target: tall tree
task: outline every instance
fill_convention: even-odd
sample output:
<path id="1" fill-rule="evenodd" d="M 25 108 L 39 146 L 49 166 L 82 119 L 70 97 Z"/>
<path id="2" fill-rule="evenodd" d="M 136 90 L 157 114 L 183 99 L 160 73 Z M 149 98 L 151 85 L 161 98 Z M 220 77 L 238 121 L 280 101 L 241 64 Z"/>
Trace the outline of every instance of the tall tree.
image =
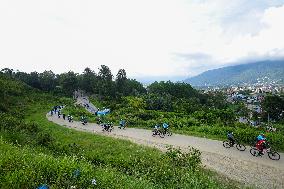
<path id="1" fill-rule="evenodd" d="M 78 88 L 78 77 L 77 79 L 78 74 L 77 74 L 72 71 L 70 71 L 67 73 L 60 74 L 60 84 L 62 88 L 65 93 L 66 94 L 71 96 L 74 93 L 72 92 Z"/>
<path id="2" fill-rule="evenodd" d="M 123 69 L 119 69 L 118 73 L 117 73 L 115 82 L 116 84 L 116 89 L 117 93 L 122 94 L 126 95 L 124 94 L 126 94 L 126 90 L 127 86 L 126 87 L 127 81 L 126 71 Z"/>
<path id="3" fill-rule="evenodd" d="M 44 72 L 39 74 L 39 79 L 41 88 L 45 91 L 49 91 L 53 90 L 56 86 L 56 76 L 51 70 L 49 71 L 44 71 Z"/>
<path id="4" fill-rule="evenodd" d="M 29 80 L 27 84 L 35 88 L 40 89 L 41 89 L 41 86 L 39 78 L 39 73 L 35 71 L 36 72 L 31 72 L 29 75 Z"/>
<path id="5" fill-rule="evenodd" d="M 99 94 L 103 96 L 114 96 L 114 84 L 112 78 L 113 80 L 113 76 L 111 72 L 111 71 L 108 66 L 102 65 L 101 64 L 101 68 L 99 68 L 98 78 L 99 80 L 99 86 L 98 84 L 99 90 Z"/>
<path id="6" fill-rule="evenodd" d="M 86 91 L 86 92 L 93 93 L 95 92 L 96 84 L 96 76 L 95 72 L 91 70 L 91 69 L 87 67 L 84 71 L 82 75 L 80 75 L 80 88 Z"/>

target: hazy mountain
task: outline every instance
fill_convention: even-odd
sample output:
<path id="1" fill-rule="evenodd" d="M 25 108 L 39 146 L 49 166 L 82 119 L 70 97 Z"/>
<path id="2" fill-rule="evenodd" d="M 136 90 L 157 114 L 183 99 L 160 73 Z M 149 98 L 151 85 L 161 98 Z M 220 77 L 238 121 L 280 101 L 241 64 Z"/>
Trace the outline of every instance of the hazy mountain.
<path id="1" fill-rule="evenodd" d="M 194 86 L 219 86 L 235 84 L 242 84 L 246 83 L 253 84 L 259 82 L 257 81 L 264 82 L 271 82 L 284 83 L 284 60 L 279 60 L 275 61 L 263 61 L 257 62 L 238 65 L 232 66 L 211 70 L 204 72 L 199 75 L 190 78 L 185 80 L 185 82 L 189 83 Z"/>

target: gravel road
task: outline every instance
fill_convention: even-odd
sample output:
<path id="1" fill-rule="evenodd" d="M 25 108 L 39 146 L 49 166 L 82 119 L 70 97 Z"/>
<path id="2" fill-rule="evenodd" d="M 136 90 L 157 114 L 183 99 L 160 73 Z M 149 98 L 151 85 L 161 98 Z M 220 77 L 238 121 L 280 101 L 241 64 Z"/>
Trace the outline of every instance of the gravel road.
<path id="1" fill-rule="evenodd" d="M 169 137 L 161 138 L 158 136 L 152 138 L 152 132 L 149 130 L 133 128 L 127 128 L 124 130 L 120 130 L 116 125 L 111 133 L 103 132 L 101 127 L 98 125 L 93 123 L 89 123 L 85 126 L 78 122 L 69 123 L 66 119 L 66 121 L 55 116 L 46 115 L 48 120 L 65 127 L 87 132 L 111 136 L 113 137 L 127 139 L 133 142 L 144 145 L 151 146 L 158 148 L 161 150 L 165 150 L 167 145 L 171 145 L 185 149 L 189 146 L 199 149 L 202 153 L 202 164 L 206 167 L 215 171 L 231 179 L 235 180 L 248 186 L 251 186 L 257 188 L 284 188 L 284 154 L 280 153 L 282 159 L 278 161 L 270 160 L 266 154 L 261 157 L 253 157 L 249 152 L 250 147 L 247 147 L 246 151 L 242 152 L 234 148 L 227 149 L 222 146 L 222 142 L 220 141 L 197 137 L 175 134 Z"/>

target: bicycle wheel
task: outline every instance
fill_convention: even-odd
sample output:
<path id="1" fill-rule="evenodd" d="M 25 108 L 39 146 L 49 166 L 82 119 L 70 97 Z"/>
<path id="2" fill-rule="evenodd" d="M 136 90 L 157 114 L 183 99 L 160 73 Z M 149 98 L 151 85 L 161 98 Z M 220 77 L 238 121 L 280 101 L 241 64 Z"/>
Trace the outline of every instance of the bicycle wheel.
<path id="1" fill-rule="evenodd" d="M 246 147 L 245 146 L 241 144 L 237 144 L 236 146 L 238 150 L 243 151 L 247 150 L 246 149 Z"/>
<path id="2" fill-rule="evenodd" d="M 259 152 L 257 149 L 257 148 L 254 147 L 250 149 L 250 151 L 251 155 L 256 156 L 258 156 Z"/>
<path id="3" fill-rule="evenodd" d="M 159 132 L 159 136 L 162 138 L 166 137 L 165 136 L 164 132 L 160 131 Z"/>
<path id="4" fill-rule="evenodd" d="M 268 157 L 273 160 L 279 160 L 280 158 L 280 154 L 278 152 L 274 151 L 270 152 L 268 152 Z"/>
<path id="5" fill-rule="evenodd" d="M 223 141 L 223 146 L 226 148 L 230 148 L 231 146 L 229 141 Z"/>

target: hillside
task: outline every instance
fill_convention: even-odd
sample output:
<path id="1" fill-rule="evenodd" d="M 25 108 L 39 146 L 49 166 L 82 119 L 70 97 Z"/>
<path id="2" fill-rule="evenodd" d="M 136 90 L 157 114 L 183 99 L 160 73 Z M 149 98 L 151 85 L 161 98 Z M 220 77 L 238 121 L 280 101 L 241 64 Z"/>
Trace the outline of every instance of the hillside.
<path id="1" fill-rule="evenodd" d="M 0 125 L 0 188 L 37 188 L 41 185 L 46 185 L 52 188 L 172 188 L 235 188 L 235 185 L 228 181 L 221 181 L 221 178 L 216 174 L 203 169 L 200 165 L 200 156 L 199 151 L 195 151 L 187 153 L 182 153 L 181 157 L 177 157 L 176 154 L 181 153 L 178 149 L 163 153 L 153 148 L 149 148 L 134 144 L 128 141 L 115 139 L 108 137 L 75 131 L 60 127 L 56 124 L 50 122 L 46 119 L 45 115 L 54 105 L 73 102 L 68 98 L 60 98 L 40 91 L 32 88 L 23 83 L 0 74 L 0 86 L 1 96 L 4 100 L 0 102 L 0 116 L 1 120 Z"/>
<path id="2" fill-rule="evenodd" d="M 214 163 L 217 173 L 204 168 L 201 163 L 202 157 L 199 150 L 181 151 L 177 148 L 170 149 L 165 153 L 153 148 L 146 147 L 132 143 L 126 140 L 114 139 L 108 136 L 103 136 L 93 133 L 86 133 L 61 127 L 55 122 L 51 122 L 46 119 L 46 113 L 55 105 L 66 105 L 65 110 L 76 118 L 85 113 L 82 108 L 74 106 L 74 101 L 63 93 L 57 95 L 52 92 L 44 92 L 40 89 L 36 89 L 6 74 L 0 73 L 0 94 L 3 101 L 0 101 L 0 188 L 36 188 L 44 183 L 52 188 L 92 188 L 236 188 L 242 186 L 243 181 L 223 175 L 216 163 Z M 234 118 L 235 112 L 227 109 L 220 96 L 198 96 L 191 86 L 183 83 L 158 82 L 149 87 L 150 93 L 145 100 L 140 96 L 123 96 L 119 101 L 111 98 L 103 100 L 94 97 L 90 100 L 98 107 L 113 107 L 111 113 L 105 121 L 115 122 L 122 118 L 128 120 L 127 130 L 120 130 L 125 133 L 133 130 L 128 127 L 151 128 L 156 123 L 167 122 L 174 133 L 174 137 L 169 137 L 160 141 L 175 140 L 175 136 L 180 137 L 176 133 L 200 136 L 223 140 L 229 130 L 234 131 L 237 137 L 241 137 L 242 142 L 247 143 L 251 141 L 252 136 L 256 136 L 261 130 L 231 122 Z M 283 125 L 275 125 L 278 133 L 266 133 L 275 149 L 284 150 Z M 149 137 L 156 141 L 150 134 L 144 135 L 134 132 L 145 139 Z M 82 130 L 91 129 L 92 123 L 88 123 Z M 245 183 L 253 185 L 252 179 L 248 179 Z M 63 119 L 53 116 L 55 120 L 65 121 Z M 184 96 L 197 96 L 198 97 L 188 99 Z M 227 149 L 223 149 L 222 144 L 218 146 L 227 153 Z M 210 109 L 211 104 L 215 107 L 220 109 Z M 90 121 L 95 121 L 95 117 L 90 117 Z M 172 101 L 176 102 L 168 107 Z M 95 179 L 96 185 L 91 183 Z M 76 126 L 76 120 L 72 124 Z M 257 174 L 251 174 L 251 178 Z M 198 102 L 200 98 L 203 102 Z M 188 144 L 183 143 L 184 147 Z M 175 99 L 171 95 L 175 95 Z"/>
<path id="3" fill-rule="evenodd" d="M 264 80 L 270 82 L 276 81 L 279 83 L 284 83 L 284 60 L 280 60 L 276 61 L 264 61 L 245 64 L 226 67 L 207 71 L 199 75 L 185 80 L 185 82 L 189 83 L 194 86 L 220 86 L 236 84 L 246 84 L 244 83 L 254 84 L 258 82 L 257 78 L 263 81 Z"/>

